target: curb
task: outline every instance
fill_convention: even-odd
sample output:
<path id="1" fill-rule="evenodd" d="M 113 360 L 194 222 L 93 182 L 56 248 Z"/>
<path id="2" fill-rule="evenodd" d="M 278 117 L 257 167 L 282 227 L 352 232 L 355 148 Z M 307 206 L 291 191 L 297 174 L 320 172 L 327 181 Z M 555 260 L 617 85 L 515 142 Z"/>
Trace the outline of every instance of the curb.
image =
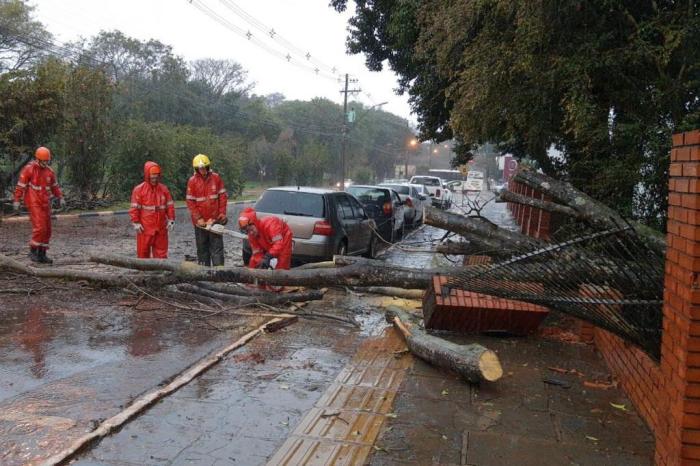
<path id="1" fill-rule="evenodd" d="M 68 219 L 101 217 L 105 216 L 128 215 L 129 210 L 119 210 L 115 211 L 97 211 L 68 214 L 64 214 L 52 215 L 51 218 L 55 220 Z M 10 216 L 6 217 L 0 217 L 0 224 L 5 223 L 14 223 L 18 222 L 29 221 L 29 216 Z M 236 204 L 241 204 L 252 203 L 255 201 L 229 201 L 227 205 Z M 182 206 L 176 206 L 175 209 L 178 210 L 187 209 L 186 205 Z"/>

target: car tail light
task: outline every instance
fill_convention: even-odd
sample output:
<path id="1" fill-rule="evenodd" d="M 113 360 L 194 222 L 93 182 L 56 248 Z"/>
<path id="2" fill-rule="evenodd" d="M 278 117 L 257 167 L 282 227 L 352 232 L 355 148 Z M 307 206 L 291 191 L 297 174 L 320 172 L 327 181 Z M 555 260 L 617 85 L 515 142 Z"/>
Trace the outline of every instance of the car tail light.
<path id="1" fill-rule="evenodd" d="M 405 205 L 407 205 L 409 207 L 413 207 L 413 202 L 411 198 L 412 197 L 407 197 L 406 202 L 405 200 Z"/>
<path id="2" fill-rule="evenodd" d="M 325 236 L 329 236 L 333 235 L 333 229 L 331 224 L 324 220 L 322 221 L 317 221 L 314 226 L 313 234 Z"/>
<path id="3" fill-rule="evenodd" d="M 440 197 L 441 195 L 441 191 L 440 189 L 436 189 L 436 197 Z"/>
<path id="4" fill-rule="evenodd" d="M 393 207 L 391 202 L 385 202 L 383 206 L 383 211 L 385 215 L 391 215 L 393 210 Z"/>

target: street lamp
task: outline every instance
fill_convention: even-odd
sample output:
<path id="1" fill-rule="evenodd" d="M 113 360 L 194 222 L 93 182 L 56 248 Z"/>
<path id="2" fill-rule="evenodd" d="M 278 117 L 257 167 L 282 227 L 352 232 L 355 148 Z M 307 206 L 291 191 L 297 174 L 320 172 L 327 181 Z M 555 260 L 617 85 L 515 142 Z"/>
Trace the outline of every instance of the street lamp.
<path id="1" fill-rule="evenodd" d="M 412 138 L 409 142 L 409 144 L 404 148 L 405 150 L 405 160 L 404 175 L 407 180 L 408 178 L 408 164 L 409 160 L 408 153 L 409 155 L 408 147 L 414 148 L 418 145 L 419 141 L 415 138 Z"/>

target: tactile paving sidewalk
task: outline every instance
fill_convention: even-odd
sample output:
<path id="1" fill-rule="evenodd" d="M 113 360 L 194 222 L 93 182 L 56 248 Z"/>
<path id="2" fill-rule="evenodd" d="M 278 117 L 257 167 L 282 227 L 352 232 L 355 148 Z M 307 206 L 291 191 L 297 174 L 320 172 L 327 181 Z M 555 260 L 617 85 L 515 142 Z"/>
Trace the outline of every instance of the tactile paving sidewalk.
<path id="1" fill-rule="evenodd" d="M 308 412 L 294 431 L 268 463 L 268 465 L 346 465 L 363 464 L 370 453 L 384 421 L 391 410 L 398 389 L 413 361 L 412 357 L 408 354 L 402 337 L 392 328 L 387 328 L 381 336 L 367 339 L 360 346 L 356 354 L 318 401 L 312 410 Z"/>

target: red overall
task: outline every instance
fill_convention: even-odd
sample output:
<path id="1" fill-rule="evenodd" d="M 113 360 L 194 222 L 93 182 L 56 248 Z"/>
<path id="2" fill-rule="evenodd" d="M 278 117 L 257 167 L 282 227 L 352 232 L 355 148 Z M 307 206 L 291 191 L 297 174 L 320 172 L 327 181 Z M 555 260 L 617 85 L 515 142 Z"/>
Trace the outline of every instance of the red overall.
<path id="1" fill-rule="evenodd" d="M 289 270 L 291 265 L 293 233 L 287 224 L 276 216 L 269 216 L 265 218 L 255 221 L 255 225 L 258 231 L 257 235 L 248 234 L 248 240 L 252 251 L 252 255 L 249 264 L 249 268 L 256 268 L 263 258 L 266 253 L 278 259 L 276 269 Z"/>
<path id="2" fill-rule="evenodd" d="M 226 216 L 228 197 L 223 182 L 217 173 L 210 171 L 206 177 L 197 172 L 189 179 L 187 185 L 186 200 L 188 208 L 190 212 L 193 224 L 196 225 L 200 218 L 206 221 L 219 219 Z"/>
<path id="3" fill-rule="evenodd" d="M 53 171 L 50 167 L 41 167 L 35 159 L 26 165 L 21 171 L 14 194 L 14 201 L 18 202 L 23 198 L 25 205 L 29 212 L 32 225 L 32 234 L 30 242 L 30 247 L 44 250 L 48 249 L 51 235 L 51 208 L 50 203 L 51 195 L 61 199 L 62 194 Z"/>
<path id="4" fill-rule="evenodd" d="M 133 189 L 131 199 L 131 206 L 129 213 L 132 223 L 140 223 L 144 230 L 137 234 L 137 258 L 167 258 L 168 250 L 168 232 L 167 228 L 168 220 L 175 220 L 174 202 L 168 189 L 165 185 L 159 182 L 152 186 L 149 180 L 149 168 L 159 166 L 153 162 L 147 162 L 144 166 L 144 173 L 145 181 Z"/>

